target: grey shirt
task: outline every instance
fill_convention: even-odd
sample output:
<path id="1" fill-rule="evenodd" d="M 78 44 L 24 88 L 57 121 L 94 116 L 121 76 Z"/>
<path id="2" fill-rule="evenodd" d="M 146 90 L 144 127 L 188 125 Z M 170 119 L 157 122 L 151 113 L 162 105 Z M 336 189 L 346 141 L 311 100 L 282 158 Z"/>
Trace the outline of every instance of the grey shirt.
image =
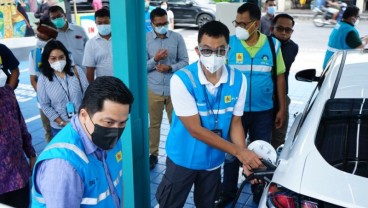
<path id="1" fill-rule="evenodd" d="M 82 64 L 84 51 L 86 42 L 88 41 L 88 37 L 86 33 L 82 27 L 68 23 L 68 29 L 64 32 L 58 29 L 58 33 L 57 40 L 61 41 L 67 49 L 71 53 L 75 64 L 82 69 L 83 69 L 84 73 L 86 73 L 86 69 Z"/>
<path id="2" fill-rule="evenodd" d="M 96 36 L 92 38 L 86 43 L 83 62 L 83 65 L 87 67 L 95 67 L 95 77 L 106 76 L 113 76 L 112 50 L 112 42 L 111 38 L 107 40 L 103 38 L 98 34 Z"/>
<path id="3" fill-rule="evenodd" d="M 146 34 L 147 66 L 148 80 L 148 86 L 151 91 L 158 95 L 169 96 L 170 94 L 170 79 L 174 72 L 188 65 L 188 55 L 185 43 L 183 37 L 178 33 L 172 31 L 168 31 L 164 39 L 159 38 L 154 31 L 151 31 Z M 169 72 L 165 72 L 163 73 L 156 70 L 155 67 L 158 63 L 154 62 L 154 57 L 156 53 L 160 49 L 168 49 L 168 57 L 165 59 L 158 62 L 161 64 L 165 64 L 171 66 L 172 70 Z"/>
<path id="4" fill-rule="evenodd" d="M 275 16 L 271 16 L 266 13 L 266 14 L 261 17 L 260 30 L 260 32 L 266 35 L 267 36 L 271 35 L 271 31 L 270 31 L 272 23 L 273 17 Z"/>

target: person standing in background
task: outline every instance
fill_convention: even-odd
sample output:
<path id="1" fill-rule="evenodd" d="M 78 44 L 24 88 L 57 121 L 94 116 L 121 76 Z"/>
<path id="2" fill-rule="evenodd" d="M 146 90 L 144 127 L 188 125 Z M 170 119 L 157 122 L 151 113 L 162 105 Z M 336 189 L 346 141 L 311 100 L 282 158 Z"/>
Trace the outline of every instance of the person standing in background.
<path id="1" fill-rule="evenodd" d="M 95 12 L 98 10 L 102 9 L 103 7 L 102 0 L 93 0 L 92 5 L 93 8 Z"/>
<path id="2" fill-rule="evenodd" d="M 183 37 L 178 33 L 168 30 L 168 19 L 166 11 L 158 7 L 152 11 L 150 17 L 152 26 L 154 30 L 150 32 L 146 33 L 147 65 L 149 112 L 150 125 L 149 129 L 150 143 L 150 155 L 149 159 L 150 163 L 150 169 L 152 170 L 158 162 L 161 122 L 162 122 L 163 110 L 165 108 L 169 122 L 171 125 L 172 107 L 170 92 L 170 80 L 174 72 L 188 65 L 188 55 L 185 43 Z"/>
<path id="3" fill-rule="evenodd" d="M 98 34 L 94 37 L 87 41 L 84 54 L 83 61 L 83 65 L 86 66 L 87 70 L 86 76 L 90 84 L 96 77 L 105 76 L 113 76 L 112 50 L 111 30 L 110 19 L 110 12 L 107 8 L 103 8 L 95 12 L 95 22 L 98 30 Z"/>
<path id="4" fill-rule="evenodd" d="M 169 30 L 174 30 L 174 15 L 172 11 L 168 8 L 168 4 L 167 0 L 163 1 L 160 2 L 160 7 L 166 11 L 167 13 L 168 20 L 169 24 L 168 26 Z"/>
<path id="5" fill-rule="evenodd" d="M 282 144 L 284 144 L 288 126 L 289 116 L 289 111 L 290 99 L 288 95 L 288 78 L 291 67 L 298 53 L 299 47 L 295 42 L 291 40 L 291 36 L 294 30 L 293 29 L 295 23 L 293 17 L 287 14 L 278 14 L 273 20 L 271 30 L 272 36 L 279 40 L 281 44 L 281 50 L 285 66 L 286 93 L 286 117 L 283 124 L 280 128 L 273 128 L 272 135 L 271 144 L 275 149 Z"/>
<path id="6" fill-rule="evenodd" d="M 21 112 L 12 87 L 6 84 L 7 77 L 4 72 L 0 70 L 0 204 L 5 204 L 13 207 L 22 208 L 28 208 L 30 201 L 30 193 L 29 178 L 31 175 L 36 159 L 36 152 L 32 145 L 32 138 L 27 129 L 27 127 Z M 27 158 L 29 159 L 29 163 L 27 162 Z"/>
<path id="7" fill-rule="evenodd" d="M 275 15 L 276 9 L 276 0 L 266 0 L 265 5 L 266 14 L 261 17 L 260 28 L 260 32 L 266 35 L 267 36 L 271 35 L 271 31 L 272 21 Z"/>
<path id="8" fill-rule="evenodd" d="M 152 31 L 151 21 L 150 16 L 151 11 L 156 8 L 152 6 L 150 6 L 150 0 L 145 0 L 145 24 L 146 32 L 148 32 Z"/>
<path id="9" fill-rule="evenodd" d="M 51 21 L 56 27 L 58 29 L 58 33 L 57 40 L 63 43 L 63 44 L 71 54 L 74 62 L 76 66 L 83 70 L 84 74 L 86 73 L 86 69 L 82 64 L 85 46 L 86 42 L 88 41 L 88 37 L 84 29 L 80 26 L 69 23 L 66 19 L 66 15 L 63 9 L 59 6 L 53 6 L 49 8 L 49 14 Z"/>
<path id="10" fill-rule="evenodd" d="M 31 50 L 29 57 L 29 65 L 30 81 L 33 88 L 37 93 L 37 84 L 38 78 L 41 74 L 40 70 L 40 66 L 42 62 L 42 53 L 43 49 L 49 40 L 56 38 L 58 33 L 55 27 L 49 20 L 45 21 L 41 20 L 38 24 L 36 32 L 37 37 L 36 48 Z M 41 119 L 45 132 L 45 138 L 47 143 L 51 141 L 52 136 L 51 131 L 50 121 L 41 109 L 41 106 L 37 103 L 39 110 Z"/>
<path id="11" fill-rule="evenodd" d="M 51 130 L 53 137 L 64 127 L 70 122 L 71 117 L 78 111 L 85 91 L 88 85 L 88 82 L 82 70 L 77 67 L 71 66 L 71 61 L 68 55 L 68 52 L 64 45 L 59 41 L 55 40 L 51 40 L 46 45 L 42 54 L 41 74 L 38 80 L 37 91 L 37 95 L 42 109 L 46 116 L 49 118 L 51 126 Z"/>
<path id="12" fill-rule="evenodd" d="M 6 82 L 14 91 L 17 87 L 19 82 L 19 76 L 20 74 L 18 66 L 19 66 L 19 62 L 17 59 L 8 47 L 3 44 L 0 44 L 0 70 L 1 70 L 6 74 L 7 78 Z"/>

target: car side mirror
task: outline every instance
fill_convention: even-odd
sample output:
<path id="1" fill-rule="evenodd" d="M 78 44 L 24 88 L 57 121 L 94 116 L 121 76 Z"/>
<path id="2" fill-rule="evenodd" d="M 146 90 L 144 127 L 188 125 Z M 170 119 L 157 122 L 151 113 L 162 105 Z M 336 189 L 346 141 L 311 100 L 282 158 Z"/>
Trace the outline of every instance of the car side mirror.
<path id="1" fill-rule="evenodd" d="M 186 6 L 190 7 L 193 6 L 193 2 L 191 1 L 187 1 L 185 2 Z"/>
<path id="2" fill-rule="evenodd" d="M 316 70 L 314 69 L 307 69 L 297 72 L 295 76 L 296 80 L 301 81 L 308 82 L 319 81 L 319 78 L 321 77 L 316 77 Z"/>

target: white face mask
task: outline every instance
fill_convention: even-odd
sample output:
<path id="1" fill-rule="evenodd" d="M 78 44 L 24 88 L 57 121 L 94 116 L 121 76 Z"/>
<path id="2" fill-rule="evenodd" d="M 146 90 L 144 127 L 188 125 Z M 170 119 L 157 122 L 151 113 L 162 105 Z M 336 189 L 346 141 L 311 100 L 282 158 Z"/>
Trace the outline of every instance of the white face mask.
<path id="1" fill-rule="evenodd" d="M 202 55 L 200 57 L 200 61 L 205 68 L 212 74 L 213 74 L 219 70 L 225 63 L 226 59 L 226 56 L 222 56 L 218 57 L 218 56 L 214 54 L 210 55 L 212 56 L 206 57 Z"/>
<path id="2" fill-rule="evenodd" d="M 50 63 L 51 68 L 52 68 L 56 71 L 61 72 L 63 71 L 66 64 L 66 61 L 64 60 L 59 60 L 61 61 L 57 61 L 53 63 Z"/>
<path id="3" fill-rule="evenodd" d="M 167 10 L 167 5 L 162 5 L 161 8 L 165 10 Z"/>
<path id="4" fill-rule="evenodd" d="M 359 19 L 357 19 L 354 24 L 354 26 L 357 26 L 359 23 Z"/>
<path id="5" fill-rule="evenodd" d="M 48 41 L 44 41 L 40 39 L 37 39 L 36 46 L 39 48 L 44 48 Z"/>
<path id="6" fill-rule="evenodd" d="M 0 87 L 4 87 L 6 83 L 7 77 L 5 73 L 1 70 L 0 71 Z"/>
<path id="7" fill-rule="evenodd" d="M 249 37 L 250 36 L 249 31 L 243 28 L 238 26 L 238 27 L 235 28 L 236 37 L 241 40 L 247 40 Z"/>

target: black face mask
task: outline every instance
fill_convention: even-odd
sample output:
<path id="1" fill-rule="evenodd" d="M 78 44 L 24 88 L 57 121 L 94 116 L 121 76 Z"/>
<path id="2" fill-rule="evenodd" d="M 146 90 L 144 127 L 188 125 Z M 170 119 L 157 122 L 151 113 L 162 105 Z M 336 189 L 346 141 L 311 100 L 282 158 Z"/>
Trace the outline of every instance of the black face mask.
<path id="1" fill-rule="evenodd" d="M 116 144 L 120 138 L 125 128 L 110 128 L 101 126 L 97 124 L 94 124 L 92 120 L 91 121 L 94 125 L 94 132 L 91 134 L 88 132 L 91 135 L 92 141 L 95 145 L 104 150 L 109 150 L 113 148 Z"/>

